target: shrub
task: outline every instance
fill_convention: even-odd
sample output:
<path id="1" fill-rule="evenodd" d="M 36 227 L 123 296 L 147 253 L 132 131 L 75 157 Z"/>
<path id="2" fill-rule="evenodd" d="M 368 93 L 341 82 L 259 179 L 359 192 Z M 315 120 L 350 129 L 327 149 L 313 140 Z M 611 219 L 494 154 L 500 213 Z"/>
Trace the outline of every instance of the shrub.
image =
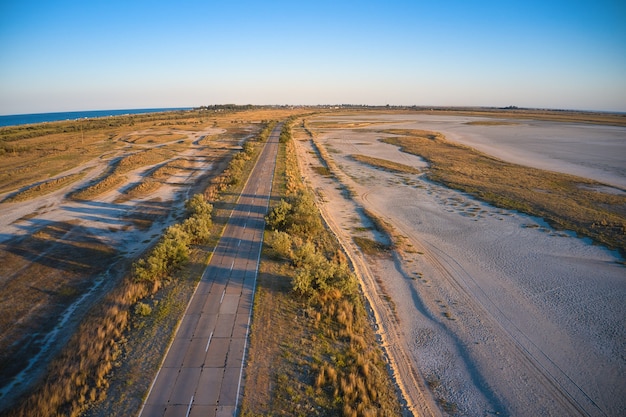
<path id="1" fill-rule="evenodd" d="M 289 259 L 293 256 L 292 247 L 292 241 L 291 237 L 287 233 L 280 231 L 272 231 L 269 235 L 268 243 L 274 250 L 278 256 Z"/>
<path id="2" fill-rule="evenodd" d="M 149 316 L 152 312 L 152 308 L 147 304 L 142 302 L 138 302 L 135 306 L 135 314 L 142 316 Z"/>
<path id="3" fill-rule="evenodd" d="M 266 217 L 266 223 L 269 228 L 275 231 L 282 231 L 286 230 L 287 226 L 287 220 L 292 210 L 292 205 L 283 199 L 281 199 L 277 206 L 272 209 L 270 213 Z"/>
<path id="4" fill-rule="evenodd" d="M 189 215 L 211 215 L 213 208 L 213 206 L 207 202 L 204 198 L 202 194 L 196 194 L 185 203 L 185 207 Z"/>

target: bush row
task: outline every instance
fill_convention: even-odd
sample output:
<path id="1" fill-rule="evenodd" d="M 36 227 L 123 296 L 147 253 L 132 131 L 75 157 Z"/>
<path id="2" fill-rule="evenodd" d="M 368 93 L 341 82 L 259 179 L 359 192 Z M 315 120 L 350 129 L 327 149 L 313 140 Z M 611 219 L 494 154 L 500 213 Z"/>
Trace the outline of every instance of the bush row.
<path id="1" fill-rule="evenodd" d="M 398 402 L 380 351 L 377 346 L 359 290 L 357 278 L 350 269 L 348 262 L 335 237 L 326 228 L 314 200 L 313 194 L 303 186 L 297 165 L 293 141 L 290 132 L 286 144 L 287 154 L 285 176 L 285 195 L 266 217 L 268 230 L 266 243 L 275 257 L 288 261 L 293 293 L 300 304 L 300 310 L 305 312 L 304 316 L 298 315 L 298 320 L 305 320 L 312 335 L 311 348 L 307 348 L 306 336 L 302 336 L 301 362 L 309 365 L 294 371 L 292 377 L 302 382 L 276 388 L 278 397 L 285 396 L 292 401 L 305 402 L 325 415 L 337 415 L 349 417 L 364 416 L 394 416 L 400 414 Z M 284 131 L 291 132 L 290 127 L 287 123 Z"/>
<path id="2" fill-rule="evenodd" d="M 212 205 L 206 202 L 202 194 L 196 194 L 186 204 L 188 216 L 184 222 L 170 227 L 156 246 L 141 260 L 134 265 L 132 279 L 126 279 L 110 292 L 82 323 L 60 355 L 52 362 L 46 379 L 16 407 L 2 415 L 14 417 L 39 416 L 79 416 L 91 403 L 105 399 L 108 383 L 108 375 L 119 359 L 124 332 L 128 327 L 133 310 L 136 314 L 150 314 L 141 301 L 156 292 L 166 277 L 189 256 L 190 245 L 201 242 L 208 238 L 211 221 Z"/>
<path id="3" fill-rule="evenodd" d="M 133 264 L 133 275 L 136 281 L 157 282 L 168 276 L 172 270 L 184 263 L 190 257 L 191 245 L 201 243 L 209 237 L 212 224 L 211 216 L 212 205 L 206 202 L 201 194 L 196 194 L 185 204 L 189 215 L 184 222 L 168 227 L 161 239 L 148 255 Z"/>

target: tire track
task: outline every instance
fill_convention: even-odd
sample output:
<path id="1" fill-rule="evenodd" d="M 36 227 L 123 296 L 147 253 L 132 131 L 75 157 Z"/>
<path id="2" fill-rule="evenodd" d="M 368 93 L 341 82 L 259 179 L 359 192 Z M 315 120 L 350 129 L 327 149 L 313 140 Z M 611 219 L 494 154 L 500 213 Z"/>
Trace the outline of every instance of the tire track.
<path id="1" fill-rule="evenodd" d="M 497 331 L 506 351 L 515 361 L 523 366 L 561 406 L 571 416 L 607 416 L 594 401 L 539 347 L 517 326 L 509 318 L 506 314 L 489 296 L 480 286 L 473 277 L 459 262 L 452 258 L 444 251 L 432 244 L 422 244 L 418 238 L 391 218 L 385 216 L 385 220 L 391 224 L 393 228 L 409 238 L 410 242 L 422 255 L 426 262 L 436 269 L 440 275 L 452 286 L 463 299 L 463 305 L 471 310 L 483 322 L 488 322 L 490 328 Z M 369 189 L 361 195 L 363 201 L 369 205 L 368 210 L 377 213 L 368 196 L 375 190 Z M 467 287 L 467 282 L 471 283 L 474 289 Z"/>

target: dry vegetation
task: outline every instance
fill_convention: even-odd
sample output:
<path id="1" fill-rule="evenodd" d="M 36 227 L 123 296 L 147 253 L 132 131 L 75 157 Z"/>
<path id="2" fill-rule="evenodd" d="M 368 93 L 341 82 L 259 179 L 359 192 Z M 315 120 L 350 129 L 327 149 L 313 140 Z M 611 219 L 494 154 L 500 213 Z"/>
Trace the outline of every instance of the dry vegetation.
<path id="1" fill-rule="evenodd" d="M 355 160 L 387 171 L 400 173 L 417 174 L 421 173 L 421 171 L 414 167 L 399 163 L 379 158 L 372 157 L 363 155 L 352 155 L 351 157 Z"/>
<path id="2" fill-rule="evenodd" d="M 386 132 L 397 136 L 384 141 L 402 147 L 403 151 L 424 157 L 431 164 L 427 175 L 430 179 L 471 194 L 482 200 L 503 208 L 516 210 L 543 218 L 556 228 L 563 230 L 572 230 L 597 242 L 626 253 L 626 195 L 604 193 L 596 191 L 602 185 L 594 181 L 570 175 L 541 170 L 505 162 L 481 153 L 471 148 L 449 142 L 439 133 L 415 130 L 387 130 Z"/>
<path id="3" fill-rule="evenodd" d="M 148 274 L 135 271 L 136 277 L 120 278 L 130 270 L 130 260 L 121 257 L 117 249 L 103 244 L 93 229 L 80 227 L 80 221 L 38 226 L 36 212 L 29 215 L 34 226 L 30 237 L 5 241 L 0 254 L 4 300 L 0 305 L 3 317 L 1 339 L 1 380 L 4 385 L 24 367 L 26 361 L 40 351 L 41 341 L 57 322 L 60 314 L 93 287 L 96 278 L 113 265 L 116 265 L 102 285 L 62 329 L 53 349 L 44 357 L 43 368 L 51 360 L 46 377 L 11 409 L 8 397 L 3 398 L 2 415 L 31 416 L 77 415 L 107 397 L 110 378 L 121 370 L 117 367 L 133 354 L 125 350 L 134 341 L 135 334 L 127 331 L 135 318 L 165 317 L 170 326 L 162 329 L 157 319 L 153 330 L 166 343 L 176 322 L 176 311 L 182 312 L 195 282 L 199 279 L 207 253 L 197 246 L 201 238 L 186 239 L 192 233 L 206 238 L 207 224 L 191 217 L 173 229 L 168 229 L 162 241 L 155 248 L 159 254 L 176 253 L 175 258 L 165 262 L 167 270 L 152 271 L 158 279 L 145 279 Z M 15 179 L 12 186 L 29 181 L 40 182 L 52 172 L 79 168 L 88 160 L 110 159 L 118 154 L 118 163 L 111 165 L 119 171 L 105 178 L 121 176 L 132 170 L 157 164 L 170 154 L 175 147 L 152 152 L 131 147 L 116 140 L 134 129 L 183 129 L 194 131 L 217 125 L 234 132 L 231 139 L 237 143 L 254 133 L 266 116 L 282 117 L 287 111 L 234 112 L 220 114 L 197 112 L 115 118 L 83 122 L 84 140 L 79 129 L 68 122 L 0 129 L 2 145 L 12 144 L 13 150 L 0 156 L 7 164 L 0 171 L 0 176 L 8 177 L 12 168 L 28 174 Z M 246 147 L 245 157 L 234 157 L 233 161 L 246 160 L 246 165 L 236 162 L 220 175 L 233 154 L 241 147 L 228 146 L 200 147 L 196 155 L 213 155 L 215 166 L 212 176 L 196 176 L 195 190 L 202 190 L 211 183 L 204 195 L 209 198 L 217 198 L 220 191 L 242 180 L 235 176 L 247 174 L 255 146 Z M 157 216 L 162 217 L 170 212 L 172 206 L 156 201 L 146 201 L 121 216 L 126 220 L 149 225 Z M 144 374 L 147 384 L 138 385 L 133 403 L 117 415 L 130 415 L 136 411 L 151 380 L 150 374 Z M 45 159 L 46 152 L 33 146 L 53 145 L 58 153 L 66 152 L 60 164 Z M 74 156 L 71 145 L 77 140 L 85 146 L 82 159 Z M 177 280 L 179 268 L 187 258 L 194 260 L 189 269 L 182 270 L 186 279 Z M 246 125 L 253 128 L 241 129 L 243 113 L 247 119 Z M 161 179 L 173 173 L 165 170 L 156 175 Z M 171 299 L 178 307 L 156 301 Z M 147 358 L 134 356 L 139 364 Z M 1 182 L 7 191 L 13 189 Z M 132 392 L 125 386 L 122 392 Z M 178 165 L 167 168 L 179 169 Z"/>
<path id="4" fill-rule="evenodd" d="M 355 277 L 349 269 L 344 255 L 334 238 L 324 227 L 310 192 L 301 184 L 292 143 L 285 139 L 273 190 L 282 199 L 274 205 L 268 217 L 268 229 L 255 302 L 250 353 L 241 415 L 350 416 L 397 416 L 400 412 L 399 404 L 382 355 L 375 338 Z"/>
<path id="5" fill-rule="evenodd" d="M 12 194 L 1 202 L 9 203 L 24 201 L 37 197 L 51 193 L 67 186 L 82 179 L 86 175 L 86 171 L 84 170 L 78 173 L 72 174 L 49 180 L 31 186 Z"/>

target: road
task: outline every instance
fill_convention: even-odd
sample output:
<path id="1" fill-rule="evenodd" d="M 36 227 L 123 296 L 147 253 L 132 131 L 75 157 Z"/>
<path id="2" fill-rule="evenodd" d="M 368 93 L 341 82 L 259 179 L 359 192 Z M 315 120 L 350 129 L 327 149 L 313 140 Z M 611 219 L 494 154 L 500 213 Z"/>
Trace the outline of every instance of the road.
<path id="1" fill-rule="evenodd" d="M 280 132 L 283 125 L 279 123 L 271 133 L 232 213 L 222 236 L 188 306 L 180 325 L 140 413 L 141 417 L 197 416 L 212 417 L 232 416 L 236 414 L 242 385 L 248 334 L 265 223 L 264 218 L 267 212 Z"/>

